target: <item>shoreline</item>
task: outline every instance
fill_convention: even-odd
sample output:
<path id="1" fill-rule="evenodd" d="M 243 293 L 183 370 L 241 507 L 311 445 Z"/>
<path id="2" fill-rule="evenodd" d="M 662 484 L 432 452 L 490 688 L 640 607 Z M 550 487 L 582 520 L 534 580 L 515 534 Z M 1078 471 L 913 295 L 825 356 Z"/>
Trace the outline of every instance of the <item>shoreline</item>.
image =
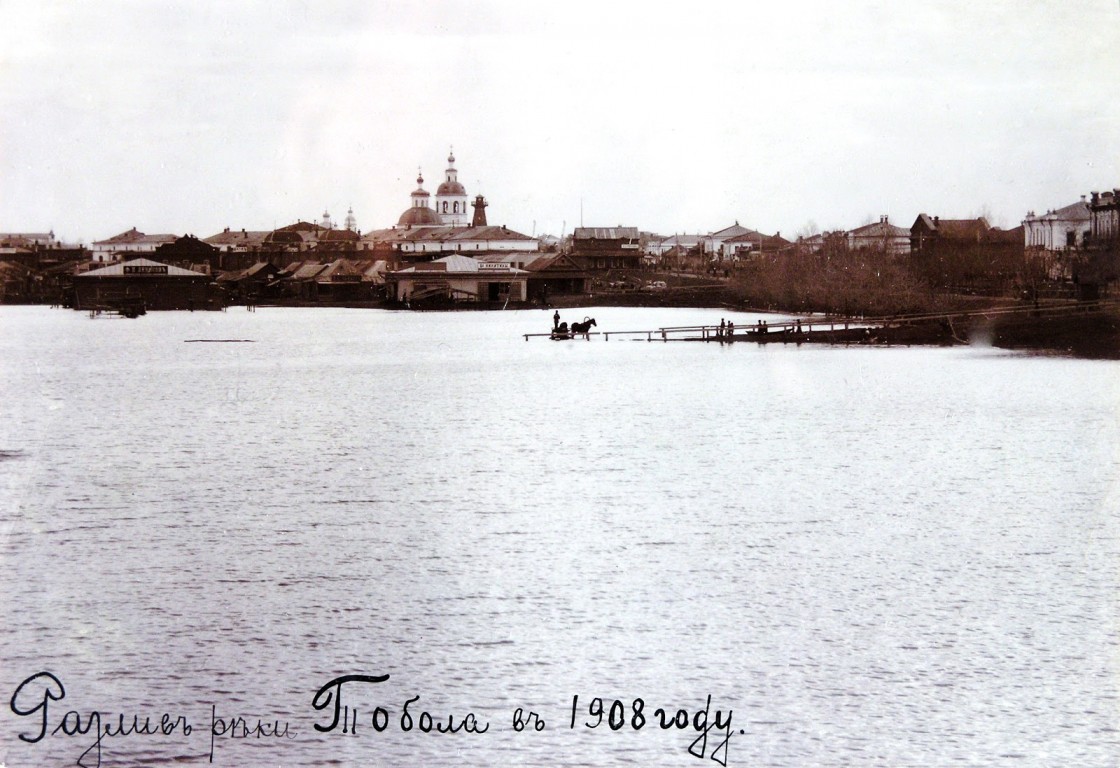
<path id="1" fill-rule="evenodd" d="M 897 327 L 882 328 L 865 340 L 837 331 L 833 341 L 823 334 L 813 338 L 766 338 L 760 343 L 813 343 L 945 346 L 979 344 L 1010 350 L 1026 350 L 1090 359 L 1120 360 L 1120 301 L 1078 304 L 1074 302 L 1043 302 L 1037 306 L 1021 301 L 995 298 L 985 300 L 968 297 L 956 309 L 938 313 L 926 320 L 905 321 Z M 553 303 L 559 309 L 598 306 L 636 307 L 681 307 L 756 313 L 766 313 L 805 317 L 808 313 L 776 307 L 755 307 L 724 290 L 708 291 L 709 301 L 697 301 L 695 289 L 671 289 L 659 292 L 604 293 Z M 840 321 L 865 322 L 868 318 L 836 315 Z M 758 339 L 745 334 L 743 341 L 759 343 Z M 941 316 L 949 319 L 948 325 L 941 321 Z"/>
<path id="2" fill-rule="evenodd" d="M 765 337 L 757 337 L 744 328 L 741 339 L 736 333 L 736 340 L 751 343 L 817 343 L 896 346 L 901 345 L 945 346 L 979 344 L 1010 350 L 1024 350 L 1089 359 L 1120 360 L 1120 301 L 1076 302 L 1050 301 L 1032 304 L 1007 298 L 960 297 L 949 311 L 917 317 L 899 315 L 869 336 L 843 332 Z M 551 297 L 546 304 L 527 302 L 507 305 L 511 309 L 565 310 L 594 307 L 688 308 L 702 310 L 776 314 L 800 317 L 822 314 L 773 306 L 754 307 L 725 284 L 709 284 L 673 287 L 656 291 L 604 291 L 584 295 Z M 254 307 L 336 307 L 448 312 L 501 310 L 503 306 L 490 304 L 437 304 L 409 307 L 385 300 L 335 303 L 284 300 L 250 305 Z M 834 315 L 839 322 L 866 323 L 885 319 Z"/>

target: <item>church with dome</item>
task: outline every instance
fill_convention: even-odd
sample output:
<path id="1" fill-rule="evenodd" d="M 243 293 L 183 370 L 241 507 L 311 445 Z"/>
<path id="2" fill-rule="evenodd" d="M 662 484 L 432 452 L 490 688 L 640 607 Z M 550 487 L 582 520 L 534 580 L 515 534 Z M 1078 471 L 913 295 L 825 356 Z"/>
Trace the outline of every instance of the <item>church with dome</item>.
<path id="1" fill-rule="evenodd" d="M 485 198 L 480 194 L 471 201 L 464 186 L 459 180 L 453 150 L 447 158 L 448 165 L 443 180 L 436 189 L 434 197 L 424 187 L 423 173 L 418 174 L 416 187 L 410 196 L 410 206 L 402 212 L 395 226 L 368 232 L 361 239 L 358 250 L 376 252 L 394 262 L 402 260 L 428 260 L 451 254 L 479 256 L 495 253 L 525 252 L 534 253 L 539 251 L 539 241 L 534 237 L 515 232 L 504 226 L 490 226 L 487 222 Z"/>
<path id="2" fill-rule="evenodd" d="M 444 181 L 437 187 L 434 208 L 430 204 L 431 195 L 423 188 L 424 180 L 422 174 L 417 175 L 417 189 L 411 193 L 411 204 L 401 215 L 398 221 L 398 226 L 416 227 L 433 226 L 467 226 L 474 222 L 468 216 L 468 196 L 464 187 L 458 180 L 453 151 L 449 156 Z M 478 214 L 480 200 L 476 200 L 476 219 Z M 485 225 L 485 218 L 483 213 L 481 224 Z"/>

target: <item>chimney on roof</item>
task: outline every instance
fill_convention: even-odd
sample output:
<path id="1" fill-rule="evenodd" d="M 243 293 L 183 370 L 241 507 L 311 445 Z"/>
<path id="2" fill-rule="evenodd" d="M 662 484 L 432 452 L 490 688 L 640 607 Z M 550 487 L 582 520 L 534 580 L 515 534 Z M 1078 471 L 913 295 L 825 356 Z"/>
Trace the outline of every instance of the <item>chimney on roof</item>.
<path id="1" fill-rule="evenodd" d="M 880 223 L 883 224 L 887 224 L 888 222 L 888 215 L 881 215 L 880 218 Z"/>
<path id="2" fill-rule="evenodd" d="M 934 220 L 934 222 L 935 226 L 939 225 L 939 216 L 935 216 L 933 220 Z"/>
<path id="3" fill-rule="evenodd" d="M 230 230 L 229 226 L 224 229 L 224 233 L 228 233 Z"/>

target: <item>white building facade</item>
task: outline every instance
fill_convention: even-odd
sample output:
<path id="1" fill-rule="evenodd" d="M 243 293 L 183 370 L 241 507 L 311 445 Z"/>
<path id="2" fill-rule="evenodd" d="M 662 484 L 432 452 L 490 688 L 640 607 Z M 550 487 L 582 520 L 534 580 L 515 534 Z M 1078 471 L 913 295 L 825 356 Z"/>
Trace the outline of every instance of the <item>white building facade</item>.
<path id="1" fill-rule="evenodd" d="M 102 241 L 98 241 L 91 244 L 91 260 L 97 262 L 111 262 L 118 261 L 126 254 L 135 254 L 154 253 L 159 246 L 174 242 L 179 238 L 175 235 L 169 234 L 148 235 L 134 228 Z"/>
<path id="2" fill-rule="evenodd" d="M 1040 215 L 1030 212 L 1023 221 L 1025 246 L 1029 250 L 1033 249 L 1054 253 L 1080 249 L 1084 246 L 1091 229 L 1091 214 L 1089 206 L 1083 197 L 1081 201 Z"/>

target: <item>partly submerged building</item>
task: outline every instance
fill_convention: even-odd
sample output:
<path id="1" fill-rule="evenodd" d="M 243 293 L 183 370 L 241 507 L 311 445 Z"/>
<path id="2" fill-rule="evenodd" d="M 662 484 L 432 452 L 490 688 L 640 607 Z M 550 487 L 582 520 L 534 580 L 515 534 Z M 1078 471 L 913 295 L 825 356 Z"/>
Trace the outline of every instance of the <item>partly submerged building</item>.
<path id="1" fill-rule="evenodd" d="M 504 261 L 488 262 L 462 255 L 451 255 L 427 262 L 418 263 L 406 268 L 387 273 L 385 277 L 391 298 L 409 305 L 423 300 L 480 303 L 513 301 L 522 302 L 527 300 L 529 272 Z"/>
<path id="2" fill-rule="evenodd" d="M 211 279 L 208 275 L 144 258 L 136 258 L 75 275 L 73 280 L 75 309 L 85 310 L 111 308 L 123 301 L 140 302 L 147 310 L 167 310 L 220 308 L 221 302 L 217 300 L 218 292 L 211 289 Z"/>

